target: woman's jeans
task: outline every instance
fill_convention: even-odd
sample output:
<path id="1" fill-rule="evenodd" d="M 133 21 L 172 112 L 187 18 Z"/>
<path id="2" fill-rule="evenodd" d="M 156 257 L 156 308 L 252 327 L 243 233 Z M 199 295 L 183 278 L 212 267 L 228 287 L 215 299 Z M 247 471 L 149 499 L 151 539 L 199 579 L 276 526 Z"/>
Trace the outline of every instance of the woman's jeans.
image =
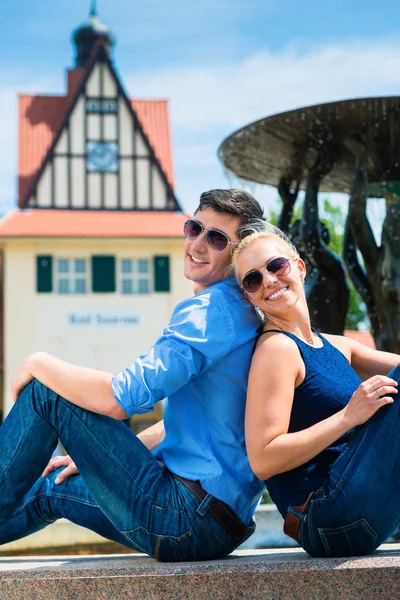
<path id="1" fill-rule="evenodd" d="M 399 394 L 394 396 L 394 403 L 380 408 L 370 420 L 354 429 L 347 447 L 332 466 L 330 474 L 326 484 L 314 493 L 305 513 L 300 528 L 300 545 L 312 556 L 330 557 L 364 555 L 371 553 L 390 536 L 400 520 L 400 384 Z M 400 368 L 396 367 L 388 375 L 400 383 Z"/>
<path id="2" fill-rule="evenodd" d="M 251 523 L 243 540 L 236 541 L 208 511 L 212 496 L 208 495 L 201 501 L 165 468 L 157 462 L 149 451 L 123 422 L 85 410 L 70 403 L 34 379 L 22 392 L 0 429 L 0 545 L 35 532 L 62 517 L 96 532 L 105 537 L 165 561 L 200 560 L 219 558 L 227 555 L 255 530 Z M 53 482 L 60 470 L 53 472 L 46 478 L 41 477 L 59 438 L 81 473 L 57 485 Z"/>

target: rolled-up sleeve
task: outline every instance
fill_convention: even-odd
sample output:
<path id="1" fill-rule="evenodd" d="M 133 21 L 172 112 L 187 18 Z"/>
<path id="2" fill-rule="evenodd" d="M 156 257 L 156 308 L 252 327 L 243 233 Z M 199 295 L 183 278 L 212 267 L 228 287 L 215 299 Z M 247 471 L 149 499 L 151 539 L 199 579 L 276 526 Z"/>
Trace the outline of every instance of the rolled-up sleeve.
<path id="1" fill-rule="evenodd" d="M 152 411 L 156 402 L 172 394 L 186 384 L 191 378 L 196 376 L 216 362 L 231 350 L 234 329 L 230 314 L 225 309 L 211 302 L 208 295 L 200 295 L 180 303 L 176 308 L 169 325 L 147 354 L 138 358 L 123 371 L 113 376 L 111 383 L 113 395 L 120 406 L 124 409 L 128 416 Z"/>

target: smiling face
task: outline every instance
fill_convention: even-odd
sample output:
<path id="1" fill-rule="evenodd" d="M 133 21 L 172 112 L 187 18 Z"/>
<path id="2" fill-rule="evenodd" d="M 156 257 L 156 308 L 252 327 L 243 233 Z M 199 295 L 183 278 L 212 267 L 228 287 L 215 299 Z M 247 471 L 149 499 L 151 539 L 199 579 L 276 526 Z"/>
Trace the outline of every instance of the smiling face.
<path id="1" fill-rule="evenodd" d="M 207 245 L 206 240 L 205 231 L 203 231 L 196 239 L 192 240 L 185 239 L 184 254 L 184 273 L 185 277 L 194 282 L 194 293 L 196 294 L 214 283 L 224 279 L 226 270 L 230 264 L 232 256 L 231 249 L 235 246 L 229 245 L 224 251 L 219 253 L 214 251 Z M 211 209 L 205 209 L 196 213 L 195 220 L 202 224 L 205 229 L 216 229 L 226 234 L 231 242 L 238 242 L 236 232 L 240 224 L 239 218 L 227 213 L 219 213 Z"/>
<path id="2" fill-rule="evenodd" d="M 294 255 L 290 247 L 282 240 L 273 235 L 269 237 L 261 237 L 252 242 L 240 252 L 236 262 L 236 271 L 239 281 L 242 282 L 245 276 L 252 271 L 259 269 L 262 274 L 262 283 L 260 289 L 253 294 L 245 293 L 248 300 L 254 305 L 260 307 L 269 318 L 284 318 L 288 315 L 288 311 L 296 305 L 299 299 L 305 299 L 303 284 L 305 273 L 305 266 L 303 261 Z M 283 257 L 290 260 L 290 269 L 283 275 L 271 273 L 266 269 L 266 265 L 278 257 Z"/>

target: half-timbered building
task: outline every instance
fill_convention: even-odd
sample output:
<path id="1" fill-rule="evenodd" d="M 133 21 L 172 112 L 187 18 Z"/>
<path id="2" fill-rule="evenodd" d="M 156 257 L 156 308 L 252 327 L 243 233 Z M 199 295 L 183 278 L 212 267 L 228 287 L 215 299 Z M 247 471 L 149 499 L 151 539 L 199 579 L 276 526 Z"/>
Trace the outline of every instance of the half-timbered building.
<path id="1" fill-rule="evenodd" d="M 0 238 L 3 268 L 3 329 L 4 413 L 11 408 L 10 379 L 26 355 L 36 350 L 44 350 L 73 363 L 116 372 L 123 368 L 138 355 L 144 353 L 162 331 L 176 303 L 191 294 L 191 285 L 183 278 L 182 231 L 185 215 L 175 195 L 167 100 L 132 100 L 126 95 L 112 60 L 113 35 L 97 16 L 96 6 L 93 2 L 89 20 L 74 32 L 76 54 L 74 67 L 67 72 L 67 91 L 65 96 L 21 95 L 19 101 L 18 186 L 18 207 L 0 221 Z"/>

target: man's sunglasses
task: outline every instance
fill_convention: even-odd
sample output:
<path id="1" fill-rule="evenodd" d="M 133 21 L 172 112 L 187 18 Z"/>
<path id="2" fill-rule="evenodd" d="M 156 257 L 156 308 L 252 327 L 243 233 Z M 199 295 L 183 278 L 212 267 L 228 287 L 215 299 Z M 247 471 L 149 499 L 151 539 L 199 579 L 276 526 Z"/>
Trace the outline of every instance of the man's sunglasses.
<path id="1" fill-rule="evenodd" d="M 210 249 L 218 253 L 222 252 L 230 245 L 238 245 L 234 242 L 231 242 L 226 234 L 216 229 L 205 229 L 202 224 L 193 219 L 190 219 L 185 222 L 183 231 L 186 239 L 190 240 L 194 240 L 204 232 L 205 232 L 205 240 Z"/>
<path id="2" fill-rule="evenodd" d="M 290 273 L 291 269 L 291 264 L 292 261 L 284 257 L 277 257 L 268 262 L 265 266 L 250 272 L 243 279 L 241 287 L 250 294 L 254 294 L 258 292 L 262 285 L 263 277 L 263 271 L 266 270 L 276 276 L 284 276 Z"/>

